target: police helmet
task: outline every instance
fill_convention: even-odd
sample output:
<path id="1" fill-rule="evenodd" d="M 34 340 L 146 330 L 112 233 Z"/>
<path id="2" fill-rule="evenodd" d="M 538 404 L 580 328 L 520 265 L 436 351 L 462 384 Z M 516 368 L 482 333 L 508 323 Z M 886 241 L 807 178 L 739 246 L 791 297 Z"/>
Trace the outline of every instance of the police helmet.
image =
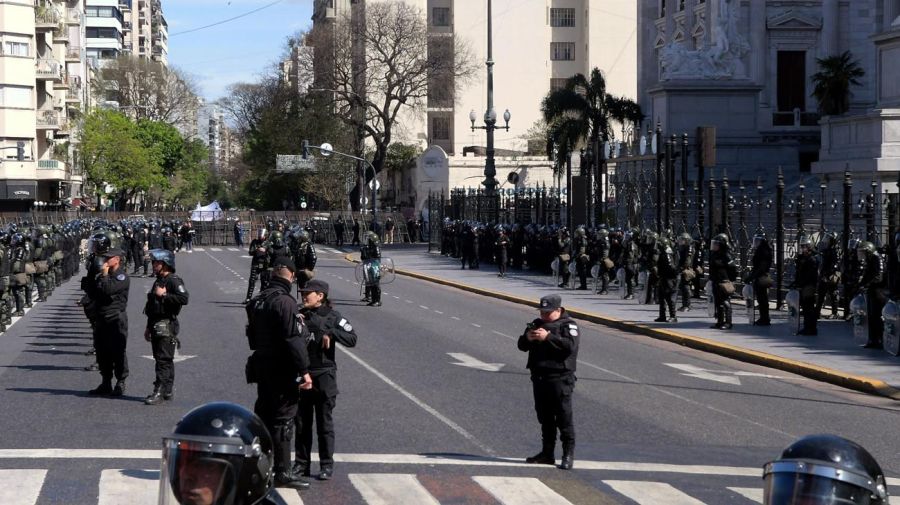
<path id="1" fill-rule="evenodd" d="M 90 238 L 89 252 L 98 255 L 107 253 L 112 246 L 109 236 L 105 233 L 96 233 Z M 14 235 L 13 242 L 16 245 L 17 243 Z"/>
<path id="2" fill-rule="evenodd" d="M 583 237 L 586 235 L 586 231 L 584 227 L 582 226 L 578 226 L 575 231 L 575 235 L 578 237 Z"/>
<path id="3" fill-rule="evenodd" d="M 664 236 L 658 240 L 657 245 L 659 249 L 664 251 L 668 248 L 672 248 L 672 240 L 667 237 Z"/>
<path id="4" fill-rule="evenodd" d="M 162 466 L 159 505 L 206 503 L 218 505 L 250 505 L 260 502 L 272 489 L 273 465 L 273 445 L 271 437 L 260 418 L 242 406 L 226 402 L 217 402 L 203 405 L 192 410 L 181 419 L 170 436 L 163 438 Z"/>
<path id="5" fill-rule="evenodd" d="M 798 247 L 801 253 L 807 252 L 807 253 L 811 251 L 813 246 L 812 247 L 812 242 L 809 236 L 804 234 L 799 236 L 798 241 Z"/>
<path id="6" fill-rule="evenodd" d="M 766 234 L 763 232 L 759 232 L 754 235 L 753 239 L 753 243 L 752 247 L 755 249 L 759 247 L 768 241 Z"/>
<path id="7" fill-rule="evenodd" d="M 279 248 L 284 246 L 284 238 L 282 232 L 277 230 L 272 233 L 270 239 L 274 247 Z"/>
<path id="8" fill-rule="evenodd" d="M 600 228 L 597 232 L 597 238 L 600 240 L 607 240 L 609 237 L 609 230 L 605 228 Z"/>
<path id="9" fill-rule="evenodd" d="M 720 233 L 713 238 L 710 245 L 713 250 L 717 250 L 717 248 L 721 248 L 726 249 L 730 247 L 729 237 L 724 233 Z"/>
<path id="10" fill-rule="evenodd" d="M 176 272 L 175 261 L 175 257 L 173 252 L 166 249 L 153 249 L 147 252 L 151 258 L 154 262 L 158 261 L 164 263 L 172 272 Z"/>
<path id="11" fill-rule="evenodd" d="M 685 246 L 690 245 L 693 241 L 693 239 L 689 233 L 685 232 L 684 232 L 679 235 L 678 240 L 679 244 L 683 246 Z"/>
<path id="12" fill-rule="evenodd" d="M 366 238 L 367 242 L 371 245 L 374 245 L 378 243 L 379 239 L 378 240 L 378 236 L 374 231 L 370 231 L 366 233 Z"/>
<path id="13" fill-rule="evenodd" d="M 837 237 L 834 232 L 826 232 L 819 241 L 818 245 L 818 249 L 823 252 L 828 250 L 832 248 L 836 241 Z"/>
<path id="14" fill-rule="evenodd" d="M 855 504 L 880 505 L 889 503 L 884 474 L 876 461 L 868 451 L 854 442 L 835 435 L 821 434 L 805 436 L 787 447 L 778 459 L 764 465 L 763 477 L 765 482 L 763 499 L 765 505 L 795 505 L 811 503 L 824 504 Z"/>
<path id="15" fill-rule="evenodd" d="M 257 239 L 260 240 L 265 240 L 265 239 L 267 235 L 267 229 L 265 228 L 259 228 L 257 231 Z"/>

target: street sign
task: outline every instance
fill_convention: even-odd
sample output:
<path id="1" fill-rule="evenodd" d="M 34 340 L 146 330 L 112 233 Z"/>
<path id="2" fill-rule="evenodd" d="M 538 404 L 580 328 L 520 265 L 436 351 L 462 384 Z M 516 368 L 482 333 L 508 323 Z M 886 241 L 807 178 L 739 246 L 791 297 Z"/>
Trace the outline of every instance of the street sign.
<path id="1" fill-rule="evenodd" d="M 369 182 L 368 187 L 369 185 L 370 190 L 373 189 L 376 191 L 380 190 L 380 182 L 376 179 L 374 179 Z M 374 184 L 374 188 L 373 188 L 373 184 Z"/>
<path id="2" fill-rule="evenodd" d="M 312 158 L 303 159 L 302 155 L 276 155 L 276 173 L 314 172 L 318 171 L 316 160 Z"/>

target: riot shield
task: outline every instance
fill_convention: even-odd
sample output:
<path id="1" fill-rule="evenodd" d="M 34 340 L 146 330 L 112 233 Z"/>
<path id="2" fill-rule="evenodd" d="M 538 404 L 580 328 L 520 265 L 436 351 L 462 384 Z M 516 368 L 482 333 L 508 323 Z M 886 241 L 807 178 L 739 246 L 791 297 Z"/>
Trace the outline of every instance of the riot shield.
<path id="1" fill-rule="evenodd" d="M 568 268 L 570 283 L 565 287 L 568 289 L 574 289 L 576 281 L 577 275 L 577 268 L 576 261 L 569 261 Z"/>
<path id="2" fill-rule="evenodd" d="M 590 276 L 593 281 L 594 287 L 593 289 L 594 293 L 598 293 L 600 290 L 600 281 L 599 277 L 600 273 L 600 269 L 599 265 L 594 264 L 591 268 L 590 272 Z"/>
<path id="3" fill-rule="evenodd" d="M 362 286 L 371 286 L 377 284 L 388 284 L 394 281 L 395 277 L 395 269 L 393 261 L 391 258 L 376 259 L 366 260 L 356 265 L 355 273 L 357 281 Z"/>
<path id="4" fill-rule="evenodd" d="M 616 273 L 616 280 L 619 286 L 619 298 L 624 299 L 627 295 L 626 277 L 626 273 L 624 268 L 619 268 Z"/>
<path id="5" fill-rule="evenodd" d="M 388 284 L 392 283 L 395 279 L 396 275 L 394 262 L 393 262 L 392 258 L 384 257 L 386 258 L 381 258 L 381 275 L 380 284 Z"/>
<path id="6" fill-rule="evenodd" d="M 882 317 L 884 321 L 883 343 L 883 347 L 886 352 L 895 356 L 900 355 L 900 306 L 895 300 L 890 300 L 885 306 L 882 312 Z"/>
<path id="7" fill-rule="evenodd" d="M 751 284 L 745 284 L 742 290 L 742 294 L 746 307 L 746 312 L 749 324 L 753 325 L 756 319 L 756 314 L 755 295 L 753 287 Z"/>
<path id="8" fill-rule="evenodd" d="M 705 285 L 704 291 L 707 299 L 707 312 L 709 317 L 715 317 L 715 303 L 713 291 L 713 282 L 708 280 Z"/>
<path id="9" fill-rule="evenodd" d="M 867 305 L 866 294 L 859 294 L 851 300 L 849 309 L 852 319 L 854 340 L 861 345 L 868 343 L 868 328 Z"/>
<path id="10" fill-rule="evenodd" d="M 552 261 L 550 266 L 554 276 L 554 285 L 558 285 L 559 283 L 560 272 L 559 271 L 560 261 L 558 257 L 555 257 Z"/>
<path id="11" fill-rule="evenodd" d="M 797 334 L 800 330 L 801 321 L 800 312 L 800 294 L 798 290 L 792 288 L 786 295 L 785 300 L 788 310 L 788 315 L 787 322 L 789 331 L 793 334 Z"/>
<path id="12" fill-rule="evenodd" d="M 638 275 L 638 284 L 635 295 L 637 300 L 639 304 L 645 304 L 646 301 L 647 291 L 649 288 L 648 284 L 649 278 L 649 273 L 646 271 L 641 271 Z"/>

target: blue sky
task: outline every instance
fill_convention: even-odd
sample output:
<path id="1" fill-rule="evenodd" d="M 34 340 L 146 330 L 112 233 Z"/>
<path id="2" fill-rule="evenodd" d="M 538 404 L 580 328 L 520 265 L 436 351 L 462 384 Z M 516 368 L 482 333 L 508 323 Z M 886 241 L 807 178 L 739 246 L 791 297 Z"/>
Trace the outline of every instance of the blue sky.
<path id="1" fill-rule="evenodd" d="M 195 77 L 203 97 L 210 102 L 224 95 L 228 85 L 236 82 L 251 81 L 279 58 L 283 50 L 286 38 L 296 32 L 310 27 L 313 0 L 282 0 L 276 4 L 242 18 L 209 28 L 181 35 L 179 33 L 237 16 L 270 4 L 276 0 L 163 0 L 163 11 L 169 26 L 169 63 Z"/>

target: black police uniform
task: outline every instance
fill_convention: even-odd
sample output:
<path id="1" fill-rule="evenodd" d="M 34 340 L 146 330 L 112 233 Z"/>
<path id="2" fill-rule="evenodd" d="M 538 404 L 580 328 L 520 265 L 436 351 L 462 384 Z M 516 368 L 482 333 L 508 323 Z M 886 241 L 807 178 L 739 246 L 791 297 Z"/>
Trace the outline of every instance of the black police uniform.
<path id="1" fill-rule="evenodd" d="M 508 251 L 510 244 L 510 240 L 504 232 L 501 232 L 495 242 L 496 259 L 500 277 L 504 277 L 506 275 L 508 259 Z"/>
<path id="2" fill-rule="evenodd" d="M 180 343 L 177 338 L 180 331 L 180 325 L 177 318 L 183 306 L 188 304 L 189 296 L 182 279 L 173 272 L 166 275 L 159 275 L 148 293 L 144 311 L 147 316 L 147 324 L 146 329 L 149 333 L 155 365 L 156 376 L 153 391 L 145 402 L 150 403 L 159 403 L 160 399 L 170 400 L 174 394 L 174 355 Z M 166 293 L 162 296 L 158 296 L 154 293 L 157 287 L 165 287 Z"/>
<path id="3" fill-rule="evenodd" d="M 250 242 L 248 254 L 251 258 L 251 269 L 248 284 L 248 288 L 245 301 L 249 301 L 253 295 L 257 280 L 262 272 L 268 268 L 268 256 L 265 249 L 267 245 L 264 239 L 255 238 Z M 261 290 L 265 288 L 261 287 Z"/>
<path id="4" fill-rule="evenodd" d="M 95 281 L 97 321 L 96 355 L 99 368 L 103 381 L 100 388 L 105 391 L 110 384 L 112 377 L 116 376 L 117 382 L 115 394 L 120 394 L 124 388 L 124 383 L 129 374 L 126 350 L 128 330 L 127 310 L 130 281 L 124 270 L 121 266 L 115 270 L 109 270 L 107 275 L 99 274 Z"/>
<path id="5" fill-rule="evenodd" d="M 558 287 L 567 287 L 570 277 L 569 268 L 569 263 L 571 260 L 572 246 L 572 242 L 567 233 L 563 232 L 557 240 L 557 256 L 559 260 L 558 264 L 560 281 Z"/>
<path id="6" fill-rule="evenodd" d="M 361 260 L 364 262 L 368 260 L 381 260 L 381 251 L 379 243 L 368 239 L 367 244 L 361 247 Z M 376 306 L 381 306 L 381 296 L 380 279 L 375 279 L 373 285 L 365 287 L 365 300 L 369 300 L 369 305 Z"/>
<path id="7" fill-rule="evenodd" d="M 277 475 L 290 476 L 290 457 L 295 418 L 298 410 L 299 386 L 303 376 L 308 373 L 310 363 L 307 347 L 309 332 L 299 316 L 296 299 L 292 295 L 292 286 L 288 281 L 274 275 L 268 286 L 258 297 L 261 302 L 262 317 L 251 317 L 248 332 L 254 352 L 248 365 L 248 381 L 257 383 L 258 397 L 253 411 L 262 419 L 273 438 L 274 452 L 274 469 Z M 247 307 L 248 315 L 256 304 L 252 301 Z"/>
<path id="8" fill-rule="evenodd" d="M 659 310 L 659 315 L 655 322 L 677 321 L 675 310 L 675 301 L 676 287 L 679 273 L 676 267 L 677 263 L 674 252 L 671 247 L 660 245 L 657 254 L 656 270 L 658 278 L 657 283 Z M 669 318 L 666 317 L 666 310 L 668 307 Z"/>
<path id="9" fill-rule="evenodd" d="M 573 244 L 573 256 L 572 260 L 576 262 L 576 271 L 579 282 L 578 290 L 587 290 L 587 276 L 590 269 L 590 257 L 588 252 L 589 248 L 588 240 L 583 230 L 579 230 L 576 234 Z"/>
<path id="10" fill-rule="evenodd" d="M 820 267 L 817 292 L 816 313 L 821 316 L 821 311 L 826 301 L 830 302 L 831 308 L 831 318 L 837 318 L 838 304 L 838 297 L 837 292 L 840 279 L 840 261 L 838 257 L 838 252 L 834 246 L 830 246 L 821 252 L 820 257 Z"/>
<path id="11" fill-rule="evenodd" d="M 819 265 L 818 258 L 814 253 L 806 254 L 800 252 L 797 256 L 795 265 L 796 267 L 795 280 L 792 286 L 799 290 L 800 294 L 800 307 L 803 318 L 803 327 L 799 334 L 810 335 L 817 335 L 817 326 L 818 312 L 816 309 L 816 289 L 818 282 L 818 277 Z"/>
<path id="12" fill-rule="evenodd" d="M 868 340 L 864 347 L 871 348 L 882 348 L 884 321 L 880 316 L 887 301 L 886 281 L 884 271 L 883 258 L 878 252 L 867 254 L 862 266 L 862 275 L 858 283 L 859 290 L 865 292 L 867 304 L 868 324 Z"/>
<path id="13" fill-rule="evenodd" d="M 716 323 L 713 327 L 719 329 L 732 329 L 732 308 L 729 300 L 730 296 L 724 288 L 725 284 L 733 280 L 734 268 L 733 258 L 724 243 L 718 251 L 711 251 L 709 255 L 709 278 L 713 285 L 713 301 L 715 304 L 715 311 Z"/>
<path id="14" fill-rule="evenodd" d="M 564 309 L 558 320 L 548 323 L 538 318 L 532 321 L 530 325 L 546 329 L 549 333 L 545 341 L 532 341 L 527 338 L 529 328 L 518 338 L 518 349 L 528 353 L 527 367 L 531 372 L 531 377 L 535 407 L 542 434 L 542 449 L 540 455 L 550 460 L 542 460 L 536 456 L 537 462 L 552 463 L 558 429 L 560 439 L 563 445 L 563 456 L 574 454 L 575 436 L 572 406 L 572 397 L 576 380 L 575 374 L 579 340 L 579 331 L 577 326 Z"/>
<path id="15" fill-rule="evenodd" d="M 754 324 L 762 326 L 767 326 L 770 324 L 768 291 L 772 284 L 770 273 L 773 261 L 773 255 L 772 250 L 767 240 L 762 240 L 759 245 L 755 248 L 751 261 L 752 268 L 750 273 L 748 274 L 747 281 L 753 283 L 754 296 L 758 304 L 759 318 Z"/>
<path id="16" fill-rule="evenodd" d="M 332 412 L 335 406 L 338 392 L 336 377 L 335 344 L 339 343 L 348 348 L 356 346 L 357 336 L 350 322 L 337 311 L 324 304 L 317 308 L 301 308 L 301 314 L 310 333 L 307 349 L 310 360 L 309 370 L 313 381 L 313 389 L 300 392 L 299 414 L 295 419 L 297 434 L 295 445 L 296 464 L 295 469 L 308 477 L 312 444 L 312 426 L 315 418 L 320 467 L 320 478 L 325 479 L 330 478 L 333 467 L 334 441 L 335 437 Z M 332 339 L 328 349 L 323 349 L 323 338 L 326 334 Z"/>

